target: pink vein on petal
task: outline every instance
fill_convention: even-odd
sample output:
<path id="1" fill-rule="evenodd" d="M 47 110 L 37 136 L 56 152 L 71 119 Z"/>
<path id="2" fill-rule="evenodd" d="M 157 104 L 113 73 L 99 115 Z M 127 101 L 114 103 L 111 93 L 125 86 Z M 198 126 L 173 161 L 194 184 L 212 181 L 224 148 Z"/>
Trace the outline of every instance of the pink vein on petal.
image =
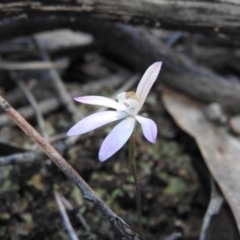
<path id="1" fill-rule="evenodd" d="M 127 116 L 128 114 L 123 112 L 111 111 L 105 111 L 101 112 L 98 112 L 91 115 L 83 119 L 76 124 L 67 132 L 67 136 L 70 136 L 83 134 L 93 130 L 102 126 L 110 122 L 112 122 L 123 118 Z"/>
<path id="2" fill-rule="evenodd" d="M 84 96 L 80 97 L 77 97 L 73 99 L 79 102 L 87 104 L 98 105 L 112 108 L 116 109 L 118 103 L 112 99 L 106 97 L 98 96 Z"/>
<path id="3" fill-rule="evenodd" d="M 135 123 L 136 122 L 134 117 L 128 117 L 115 126 L 113 129 L 105 139 L 102 144 L 99 153 L 99 160 L 103 162 L 117 152 L 127 141 L 131 135 L 134 129 Z"/>

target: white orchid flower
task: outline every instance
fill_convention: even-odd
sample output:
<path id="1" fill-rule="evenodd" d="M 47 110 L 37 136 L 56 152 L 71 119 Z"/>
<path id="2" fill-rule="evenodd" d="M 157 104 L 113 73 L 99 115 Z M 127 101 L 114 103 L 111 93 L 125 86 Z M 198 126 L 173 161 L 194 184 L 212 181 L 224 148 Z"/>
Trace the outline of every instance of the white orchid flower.
<path id="1" fill-rule="evenodd" d="M 67 136 L 80 135 L 89 132 L 106 124 L 117 120 L 124 119 L 124 120 L 117 124 L 103 141 L 99 153 L 99 160 L 103 162 L 114 154 L 127 142 L 134 130 L 136 121 L 140 123 L 145 137 L 149 142 L 154 143 L 156 142 L 157 132 L 157 127 L 153 120 L 138 115 L 148 94 L 158 75 L 162 66 L 162 62 L 156 62 L 147 69 L 138 85 L 136 92 L 124 92 L 118 95 L 117 98 L 118 102 L 109 98 L 100 96 L 85 96 L 74 98 L 77 101 L 83 103 L 103 106 L 115 109 L 115 111 L 104 111 L 95 113 L 81 120 L 67 132 Z"/>

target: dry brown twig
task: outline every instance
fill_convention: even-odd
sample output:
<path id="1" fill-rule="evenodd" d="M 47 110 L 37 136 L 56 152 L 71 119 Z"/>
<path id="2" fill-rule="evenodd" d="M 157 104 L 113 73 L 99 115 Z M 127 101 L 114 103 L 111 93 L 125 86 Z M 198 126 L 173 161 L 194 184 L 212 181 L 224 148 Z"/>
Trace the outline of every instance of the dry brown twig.
<path id="1" fill-rule="evenodd" d="M 39 145 L 39 146 L 49 157 L 68 177 L 70 179 L 74 182 L 81 191 L 83 195 L 84 199 L 85 199 L 95 204 L 99 209 L 107 218 L 118 232 L 122 240 L 139 240 L 137 233 L 127 224 L 120 218 L 110 209 L 106 206 L 102 200 L 97 196 L 93 190 L 75 170 L 71 166 L 43 137 L 14 109 L 10 105 L 1 95 L 0 97 L 0 106 L 11 119 L 30 137 L 33 141 Z"/>

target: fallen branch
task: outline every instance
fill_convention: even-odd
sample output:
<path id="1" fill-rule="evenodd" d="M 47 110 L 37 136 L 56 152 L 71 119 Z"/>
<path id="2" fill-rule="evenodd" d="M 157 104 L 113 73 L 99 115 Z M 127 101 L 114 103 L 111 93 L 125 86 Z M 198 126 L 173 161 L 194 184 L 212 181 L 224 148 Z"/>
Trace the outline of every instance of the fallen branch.
<path id="1" fill-rule="evenodd" d="M 222 37 L 222 32 L 239 34 L 240 26 L 240 5 L 239 1 L 233 0 L 211 1 L 177 0 L 160 0 L 156 1 L 152 0 L 134 0 L 130 1 L 126 0 L 116 1 L 113 2 L 108 0 L 103 1 L 95 0 L 88 1 L 82 0 L 71 2 L 60 0 L 50 2 L 41 0 L 35 1 L 15 1 L 0 4 L 0 16 L 14 19 L 22 15 L 28 19 L 41 16 L 50 16 L 52 19 L 57 18 L 64 14 L 70 16 L 76 20 L 82 15 L 97 19 L 97 20 L 102 19 L 112 21 L 128 22 L 134 24 L 141 24 L 158 27 L 165 27 L 175 29 L 185 29 L 195 31 L 202 31 L 211 33 L 220 38 Z"/>

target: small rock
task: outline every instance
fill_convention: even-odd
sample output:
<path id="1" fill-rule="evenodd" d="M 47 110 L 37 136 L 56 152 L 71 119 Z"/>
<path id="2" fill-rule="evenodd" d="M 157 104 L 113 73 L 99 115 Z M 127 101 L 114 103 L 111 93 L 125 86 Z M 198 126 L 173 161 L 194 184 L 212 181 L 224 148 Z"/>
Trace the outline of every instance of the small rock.
<path id="1" fill-rule="evenodd" d="M 236 116 L 230 118 L 229 123 L 231 130 L 235 133 L 240 135 L 240 115 L 236 115 Z"/>
<path id="2" fill-rule="evenodd" d="M 222 108 L 220 104 L 216 103 L 213 103 L 209 104 L 206 108 L 205 106 L 204 112 L 207 118 L 211 121 L 213 121 L 220 124 L 226 124 L 227 122 L 227 117 L 222 110 Z"/>

